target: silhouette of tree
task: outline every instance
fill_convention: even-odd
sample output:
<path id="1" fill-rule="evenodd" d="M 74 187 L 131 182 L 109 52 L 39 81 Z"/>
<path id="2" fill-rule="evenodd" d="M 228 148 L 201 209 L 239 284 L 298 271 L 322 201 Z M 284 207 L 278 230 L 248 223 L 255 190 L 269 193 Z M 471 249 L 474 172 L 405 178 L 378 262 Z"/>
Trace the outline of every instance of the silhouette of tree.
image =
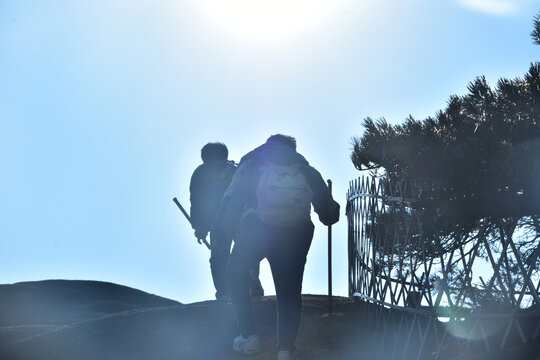
<path id="1" fill-rule="evenodd" d="M 449 217 L 474 220 L 487 216 L 522 216 L 539 212 L 540 154 L 540 62 L 531 65 L 524 79 L 500 79 L 495 90 L 491 89 L 483 76 L 470 83 L 468 95 L 451 97 L 447 108 L 431 118 L 419 121 L 410 116 L 403 125 L 389 125 L 384 118 L 376 121 L 369 118 L 364 120 L 365 131 L 362 137 L 354 139 L 353 162 L 358 170 L 384 170 L 387 177 L 396 179 L 406 177 L 414 181 L 421 191 L 419 200 L 423 206 L 437 206 L 444 210 Z"/>
<path id="2" fill-rule="evenodd" d="M 539 221 L 540 215 L 540 61 L 531 64 L 524 77 L 512 79 L 501 78 L 493 89 L 482 75 L 468 85 L 468 94 L 461 96 L 451 96 L 445 109 L 424 120 L 418 120 L 410 116 L 402 124 L 392 125 L 383 118 L 376 120 L 367 117 L 363 122 L 364 131 L 361 137 L 354 138 L 351 159 L 357 170 L 370 170 L 375 174 L 392 181 L 407 180 L 415 185 L 416 190 L 411 208 L 421 216 L 423 239 L 433 245 L 433 255 L 442 248 L 434 245 L 443 243 L 447 249 L 474 239 L 480 221 L 488 222 L 487 226 L 497 232 L 502 223 L 512 225 L 512 231 L 520 229 L 530 234 L 519 245 L 524 256 L 536 253 L 540 231 Z M 540 14 L 534 19 L 534 29 L 531 34 L 536 44 L 540 45 Z M 390 224 L 391 211 L 375 221 Z"/>

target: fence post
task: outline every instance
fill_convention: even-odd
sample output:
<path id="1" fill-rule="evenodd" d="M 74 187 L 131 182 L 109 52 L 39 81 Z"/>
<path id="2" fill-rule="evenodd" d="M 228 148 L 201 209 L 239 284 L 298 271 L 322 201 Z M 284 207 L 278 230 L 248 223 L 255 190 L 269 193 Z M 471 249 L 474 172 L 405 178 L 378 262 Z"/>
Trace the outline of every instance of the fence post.
<path id="1" fill-rule="evenodd" d="M 332 225 L 328 225 L 328 314 L 331 315 L 333 310 L 332 307 L 333 303 L 332 294 Z M 327 181 L 330 192 L 332 194 L 332 182 L 329 178 Z"/>

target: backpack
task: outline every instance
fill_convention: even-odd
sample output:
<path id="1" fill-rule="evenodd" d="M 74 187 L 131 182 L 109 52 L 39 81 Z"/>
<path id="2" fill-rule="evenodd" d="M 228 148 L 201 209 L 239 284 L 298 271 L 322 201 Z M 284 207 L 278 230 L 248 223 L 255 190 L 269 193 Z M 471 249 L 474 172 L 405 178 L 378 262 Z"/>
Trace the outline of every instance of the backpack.
<path id="1" fill-rule="evenodd" d="M 256 189 L 256 197 L 257 203 L 255 212 L 263 223 L 270 226 L 283 227 L 291 227 L 310 219 L 311 204 L 313 197 L 313 193 L 305 176 L 301 170 L 302 164 L 280 165 L 269 163 L 265 163 L 260 169 L 261 174 Z"/>

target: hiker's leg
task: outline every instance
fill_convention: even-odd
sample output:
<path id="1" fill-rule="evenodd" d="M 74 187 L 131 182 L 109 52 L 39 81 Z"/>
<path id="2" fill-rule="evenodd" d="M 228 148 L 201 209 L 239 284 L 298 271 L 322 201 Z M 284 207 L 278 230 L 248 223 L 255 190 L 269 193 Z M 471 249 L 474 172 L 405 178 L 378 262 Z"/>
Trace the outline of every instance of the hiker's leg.
<path id="1" fill-rule="evenodd" d="M 219 234 L 210 233 L 211 245 L 211 250 L 210 265 L 213 282 L 216 290 L 216 298 L 219 299 L 228 296 L 228 289 L 226 275 L 226 269 L 229 256 L 232 239 Z"/>
<path id="2" fill-rule="evenodd" d="M 302 310 L 302 302 L 301 293 L 304 267 L 313 235 L 313 224 L 310 222 L 296 228 L 281 232 L 275 243 L 268 257 L 274 280 L 277 298 L 278 316 L 278 348 L 281 350 L 287 350 L 294 351 L 296 338 L 299 330 Z"/>
<path id="3" fill-rule="evenodd" d="M 250 277 L 250 290 L 251 296 L 256 297 L 264 296 L 264 290 L 260 281 L 259 277 L 260 263 L 257 263 L 257 265 L 249 271 Z"/>
<path id="4" fill-rule="evenodd" d="M 260 269 L 260 263 L 258 263 L 255 267 L 250 270 L 250 276 L 253 278 L 257 278 L 259 277 Z"/>
<path id="5" fill-rule="evenodd" d="M 253 319 L 249 283 L 250 285 L 250 276 L 249 271 L 253 268 L 265 257 L 264 234 L 264 226 L 256 216 L 249 216 L 240 225 L 233 249 L 229 258 L 227 269 L 227 279 L 229 287 L 229 295 L 236 314 L 241 334 L 246 338 L 255 333 L 255 327 Z"/>

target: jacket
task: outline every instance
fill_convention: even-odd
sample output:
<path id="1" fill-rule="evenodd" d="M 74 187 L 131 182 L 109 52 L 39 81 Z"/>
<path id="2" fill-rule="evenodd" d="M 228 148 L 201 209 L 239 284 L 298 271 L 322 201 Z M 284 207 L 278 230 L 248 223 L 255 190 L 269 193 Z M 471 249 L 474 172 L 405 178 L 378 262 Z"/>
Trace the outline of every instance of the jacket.
<path id="1" fill-rule="evenodd" d="M 340 205 L 333 199 L 329 189 L 319 172 L 309 164 L 303 156 L 287 145 L 276 142 L 263 144 L 243 157 L 235 174 L 229 186 L 226 191 L 212 227 L 213 231 L 223 231 L 229 235 L 233 235 L 244 214 L 252 212 L 256 205 L 256 198 L 255 191 L 259 180 L 261 167 L 266 163 L 270 162 L 279 165 L 300 164 L 300 168 L 307 180 L 313 192 L 312 205 L 321 222 L 326 225 L 335 224 L 339 219 Z"/>
<path id="2" fill-rule="evenodd" d="M 230 183 L 236 168 L 233 162 L 207 162 L 196 168 L 191 178 L 190 185 L 190 199 L 191 205 L 190 212 L 192 227 L 197 230 L 208 231 L 221 201 L 224 193 Z"/>

